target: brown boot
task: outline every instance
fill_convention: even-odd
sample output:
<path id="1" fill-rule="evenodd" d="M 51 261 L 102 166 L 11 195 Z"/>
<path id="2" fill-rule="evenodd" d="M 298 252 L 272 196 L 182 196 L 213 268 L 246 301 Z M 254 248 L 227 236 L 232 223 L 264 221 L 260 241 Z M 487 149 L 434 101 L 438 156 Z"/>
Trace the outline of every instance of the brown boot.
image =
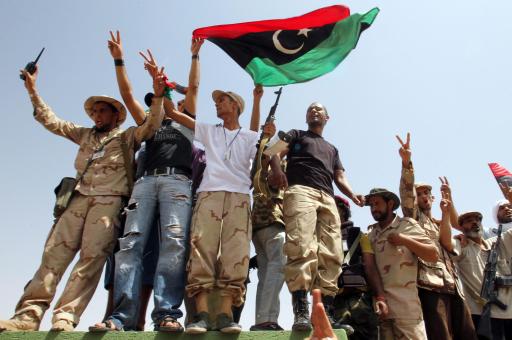
<path id="1" fill-rule="evenodd" d="M 38 331 L 39 329 L 40 321 L 35 318 L 31 315 L 27 313 L 23 314 L 17 315 L 12 318 L 8 320 L 0 320 L 0 332 L 3 331 Z"/>
<path id="2" fill-rule="evenodd" d="M 64 331 L 69 332 L 74 331 L 75 326 L 72 321 L 67 320 L 63 319 L 60 319 L 53 323 L 53 324 L 51 328 L 51 331 L 59 332 Z"/>

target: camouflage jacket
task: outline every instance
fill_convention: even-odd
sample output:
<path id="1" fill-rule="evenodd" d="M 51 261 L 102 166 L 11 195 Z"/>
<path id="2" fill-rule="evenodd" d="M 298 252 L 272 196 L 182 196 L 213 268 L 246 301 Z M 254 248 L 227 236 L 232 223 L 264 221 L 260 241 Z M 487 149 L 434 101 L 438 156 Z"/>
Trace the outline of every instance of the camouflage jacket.
<path id="1" fill-rule="evenodd" d="M 83 195 L 113 195 L 130 196 L 121 144 L 121 134 L 122 130 L 118 127 L 107 133 L 101 133 L 92 128 L 83 127 L 59 118 L 39 95 L 30 96 L 34 107 L 34 116 L 46 129 L 55 134 L 66 138 L 79 145 L 79 149 L 74 164 L 78 174 L 82 173 L 88 161 L 93 155 L 98 146 L 107 138 L 114 137 L 104 148 L 102 152 L 98 152 L 95 159 L 88 168 L 76 189 Z M 142 141 L 152 137 L 161 124 L 163 117 L 162 99 L 154 97 L 150 114 L 142 125 L 138 127 L 131 127 L 125 131 L 125 138 L 132 162 L 136 150 Z"/>
<path id="2" fill-rule="evenodd" d="M 453 293 L 457 290 L 462 297 L 462 291 L 451 256 L 441 245 L 439 240 L 440 234 L 440 221 L 429 217 L 420 210 L 417 203 L 416 194 L 414 186 L 414 169 L 411 162 L 410 166 L 402 169 L 400 185 L 400 195 L 402 210 L 405 217 L 409 217 L 416 220 L 436 247 L 439 254 L 439 258 L 437 262 L 429 262 L 419 259 L 418 270 L 418 287 L 442 293 Z"/>

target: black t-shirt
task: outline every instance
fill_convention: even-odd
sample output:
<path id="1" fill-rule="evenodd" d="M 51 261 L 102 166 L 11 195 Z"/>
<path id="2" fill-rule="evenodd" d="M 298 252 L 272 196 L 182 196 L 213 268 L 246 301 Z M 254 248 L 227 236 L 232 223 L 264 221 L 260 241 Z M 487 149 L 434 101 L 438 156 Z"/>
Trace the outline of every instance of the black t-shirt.
<path id="1" fill-rule="evenodd" d="M 170 167 L 176 167 L 191 173 L 192 159 L 192 146 L 194 135 L 192 130 L 170 119 L 164 119 L 160 127 L 152 138 L 146 141 L 145 155 L 143 167 L 145 171 Z"/>
<path id="2" fill-rule="evenodd" d="M 334 179 L 334 172 L 337 170 L 344 170 L 339 157 L 338 151 L 334 146 L 327 142 L 320 136 L 310 131 L 294 130 L 288 132 L 292 139 L 289 145 L 289 151 L 287 155 L 287 179 L 289 185 L 302 185 L 307 186 L 324 191 L 334 197 L 334 194 L 332 183 Z"/>

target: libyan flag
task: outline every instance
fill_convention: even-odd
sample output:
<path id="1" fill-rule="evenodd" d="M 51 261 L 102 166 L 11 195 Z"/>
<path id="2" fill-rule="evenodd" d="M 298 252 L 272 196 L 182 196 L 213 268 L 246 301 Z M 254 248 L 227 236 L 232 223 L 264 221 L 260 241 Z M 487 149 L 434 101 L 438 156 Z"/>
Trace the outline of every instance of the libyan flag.
<path id="1" fill-rule="evenodd" d="M 511 173 L 505 168 L 499 164 L 497 163 L 488 163 L 489 166 L 498 184 L 502 185 L 506 185 L 510 187 L 512 187 L 512 173 Z"/>
<path id="2" fill-rule="evenodd" d="M 244 69 L 250 74 L 256 84 L 261 84 L 265 86 L 278 86 L 309 81 L 331 71 L 356 47 L 360 34 L 372 24 L 380 9 L 375 8 L 364 14 L 356 14 L 350 15 L 350 10 L 346 6 L 336 5 L 319 9 L 301 16 L 285 19 L 278 19 L 205 27 L 194 30 L 193 37 L 206 39 L 217 45 L 222 49 Z"/>

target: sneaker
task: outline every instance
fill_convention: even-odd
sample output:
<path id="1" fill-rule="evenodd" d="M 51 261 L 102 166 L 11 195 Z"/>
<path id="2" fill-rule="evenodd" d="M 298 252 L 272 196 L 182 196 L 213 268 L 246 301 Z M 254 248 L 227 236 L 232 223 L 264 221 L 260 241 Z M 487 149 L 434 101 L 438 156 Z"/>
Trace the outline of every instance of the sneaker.
<path id="1" fill-rule="evenodd" d="M 19 314 L 8 320 L 0 320 L 0 332 L 5 331 L 38 331 L 39 327 L 40 321 L 34 318 L 27 314 Z"/>
<path id="2" fill-rule="evenodd" d="M 51 331 L 61 332 L 62 331 L 70 332 L 74 331 L 75 327 L 75 326 L 72 321 L 63 319 L 60 319 L 53 323 L 53 324 L 50 330 Z"/>
<path id="3" fill-rule="evenodd" d="M 250 327 L 250 331 L 283 331 L 284 329 L 275 322 L 265 322 L 263 323 L 257 324 Z"/>
<path id="4" fill-rule="evenodd" d="M 209 319 L 209 313 L 205 312 L 201 312 L 197 314 L 196 314 L 192 322 L 186 325 L 185 332 L 185 333 L 190 334 L 202 334 L 210 330 Z"/>
<path id="5" fill-rule="evenodd" d="M 222 313 L 217 315 L 216 320 L 216 329 L 223 333 L 232 334 L 237 334 L 241 332 L 242 328 L 240 325 L 234 322 L 232 317 L 228 316 L 226 313 Z"/>

